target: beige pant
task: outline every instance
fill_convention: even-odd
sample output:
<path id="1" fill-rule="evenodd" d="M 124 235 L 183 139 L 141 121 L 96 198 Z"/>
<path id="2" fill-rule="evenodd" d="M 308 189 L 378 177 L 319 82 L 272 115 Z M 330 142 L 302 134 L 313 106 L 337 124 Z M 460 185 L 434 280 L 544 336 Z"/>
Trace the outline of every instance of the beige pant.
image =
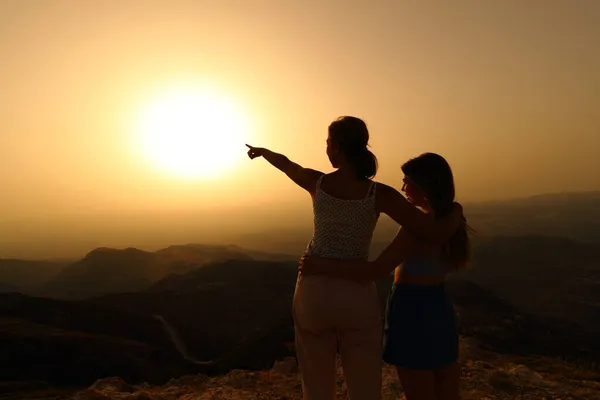
<path id="1" fill-rule="evenodd" d="M 375 284 L 362 285 L 355 282 L 324 276 L 298 277 L 293 304 L 297 355 L 302 378 L 303 400 L 334 400 L 336 390 L 336 362 L 338 345 L 350 400 L 377 400 L 381 399 L 382 337 L 382 325 L 379 301 Z"/>

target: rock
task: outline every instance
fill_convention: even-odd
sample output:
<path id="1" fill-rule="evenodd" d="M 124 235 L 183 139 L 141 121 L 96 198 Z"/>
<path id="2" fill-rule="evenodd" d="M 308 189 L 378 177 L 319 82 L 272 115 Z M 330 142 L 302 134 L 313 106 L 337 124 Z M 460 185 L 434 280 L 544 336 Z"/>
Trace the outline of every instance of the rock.
<path id="1" fill-rule="evenodd" d="M 87 389 L 82 391 L 75 394 L 72 398 L 72 400 L 110 400 L 113 398 L 112 397 L 97 390 L 91 389 Z"/>
<path id="2" fill-rule="evenodd" d="M 514 393 L 518 390 L 518 386 L 510 374 L 501 370 L 497 370 L 499 371 L 494 371 L 489 375 L 488 382 L 492 388 L 496 391 L 504 392 L 509 393 Z"/>
<path id="3" fill-rule="evenodd" d="M 481 352 L 479 344 L 475 340 L 471 338 L 465 338 L 461 343 L 459 350 L 459 357 L 462 362 L 469 360 L 476 360 L 480 358 L 480 354 Z"/>
<path id="4" fill-rule="evenodd" d="M 127 392 L 116 392 L 112 386 L 106 386 L 110 389 L 99 390 L 90 388 L 75 394 L 70 400 L 168 400 L 174 397 L 166 397 L 160 394 L 158 394 L 141 391 L 131 393 Z"/>
<path id="5" fill-rule="evenodd" d="M 254 387 L 257 383 L 259 378 L 258 374 L 249 371 L 235 370 L 226 375 L 224 382 L 225 384 L 237 389 Z"/>
<path id="6" fill-rule="evenodd" d="M 281 361 L 275 361 L 273 369 L 274 371 L 280 374 L 287 375 L 295 373 L 298 371 L 298 367 L 297 363 L 296 358 L 292 357 L 288 357 Z"/>
<path id="7" fill-rule="evenodd" d="M 167 400 L 167 398 L 163 396 L 159 395 L 151 394 L 144 392 L 138 392 L 140 393 L 135 393 L 123 399 L 124 400 Z"/>
<path id="8" fill-rule="evenodd" d="M 170 380 L 167 384 L 167 386 L 198 386 L 204 384 L 208 380 L 207 376 L 200 374 L 194 375 L 186 375 L 179 378 L 174 378 Z"/>
<path id="9" fill-rule="evenodd" d="M 90 388 L 96 390 L 101 391 L 105 391 L 123 393 L 130 393 L 134 391 L 133 386 L 127 383 L 119 377 L 111 377 L 97 380 Z"/>
<path id="10" fill-rule="evenodd" d="M 538 384 L 544 381 L 544 379 L 538 372 L 534 371 L 523 365 L 518 365 L 508 370 L 508 373 L 521 379 L 534 383 Z"/>

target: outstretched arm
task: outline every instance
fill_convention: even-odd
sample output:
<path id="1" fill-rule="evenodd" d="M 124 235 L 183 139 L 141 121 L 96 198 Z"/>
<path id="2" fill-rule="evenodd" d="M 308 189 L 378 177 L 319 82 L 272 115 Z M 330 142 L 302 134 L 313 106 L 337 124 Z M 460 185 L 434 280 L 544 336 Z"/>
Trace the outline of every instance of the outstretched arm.
<path id="1" fill-rule="evenodd" d="M 264 158 L 272 165 L 286 174 L 292 181 L 313 195 L 316 189 L 316 184 L 319 178 L 324 173 L 311 169 L 302 167 L 298 164 L 291 161 L 286 156 L 269 150 L 264 148 L 254 147 L 247 144 L 245 145 L 249 148 L 248 155 L 251 159 L 262 156 Z"/>
<path id="2" fill-rule="evenodd" d="M 414 242 L 404 229 L 400 230 L 394 239 L 378 257 L 375 261 L 357 260 L 351 260 L 331 259 L 312 256 L 307 256 L 303 257 L 300 263 L 300 269 L 302 273 L 307 275 L 316 274 L 326 274 L 359 281 L 372 281 L 383 277 L 389 273 L 404 260 L 407 255 L 411 250 Z"/>
<path id="3" fill-rule="evenodd" d="M 462 206 L 458 203 L 454 203 L 454 209 L 450 214 L 438 220 L 434 220 L 408 202 L 398 191 L 386 185 L 378 184 L 378 190 L 377 205 L 378 211 L 385 213 L 416 236 L 424 240 L 440 244 L 445 244 L 461 224 L 465 223 L 462 211 Z"/>

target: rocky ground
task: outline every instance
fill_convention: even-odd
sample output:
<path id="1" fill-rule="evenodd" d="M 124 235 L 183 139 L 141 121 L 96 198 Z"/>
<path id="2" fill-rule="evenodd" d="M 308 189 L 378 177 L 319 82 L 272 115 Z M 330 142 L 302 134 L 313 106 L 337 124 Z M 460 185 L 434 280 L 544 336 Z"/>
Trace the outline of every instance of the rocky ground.
<path id="1" fill-rule="evenodd" d="M 559 360 L 541 357 L 524 357 L 501 355 L 481 349 L 472 339 L 463 339 L 461 359 L 462 369 L 462 394 L 464 400 L 502 400 L 506 399 L 537 400 L 600 400 L 600 372 L 565 363 Z M 5 399 L 84 400 L 288 400 L 301 400 L 301 383 L 294 359 L 287 359 L 277 363 L 269 371 L 247 371 L 235 370 L 223 376 L 209 377 L 202 375 L 191 375 L 173 379 L 163 386 L 152 386 L 147 384 L 131 385 L 117 377 L 98 380 L 89 388 L 69 393 L 41 389 L 8 397 L 0 397 Z M 402 389 L 391 366 L 383 365 L 383 400 L 402 399 Z M 340 370 L 337 388 L 337 399 L 347 399 L 345 384 Z"/>

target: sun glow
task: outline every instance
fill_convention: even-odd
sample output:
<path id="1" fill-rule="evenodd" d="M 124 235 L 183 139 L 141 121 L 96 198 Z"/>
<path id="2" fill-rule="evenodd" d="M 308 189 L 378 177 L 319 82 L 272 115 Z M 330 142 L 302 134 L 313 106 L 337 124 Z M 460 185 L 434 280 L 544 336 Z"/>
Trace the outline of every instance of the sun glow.
<path id="1" fill-rule="evenodd" d="M 207 178 L 219 176 L 234 167 L 245 154 L 244 145 L 249 128 L 248 120 L 238 107 L 228 98 L 217 91 L 205 87 L 197 88 L 188 87 L 177 88 L 163 92 L 143 107 L 138 119 L 136 145 L 146 158 L 159 169 L 181 177 L 190 178 Z"/>

